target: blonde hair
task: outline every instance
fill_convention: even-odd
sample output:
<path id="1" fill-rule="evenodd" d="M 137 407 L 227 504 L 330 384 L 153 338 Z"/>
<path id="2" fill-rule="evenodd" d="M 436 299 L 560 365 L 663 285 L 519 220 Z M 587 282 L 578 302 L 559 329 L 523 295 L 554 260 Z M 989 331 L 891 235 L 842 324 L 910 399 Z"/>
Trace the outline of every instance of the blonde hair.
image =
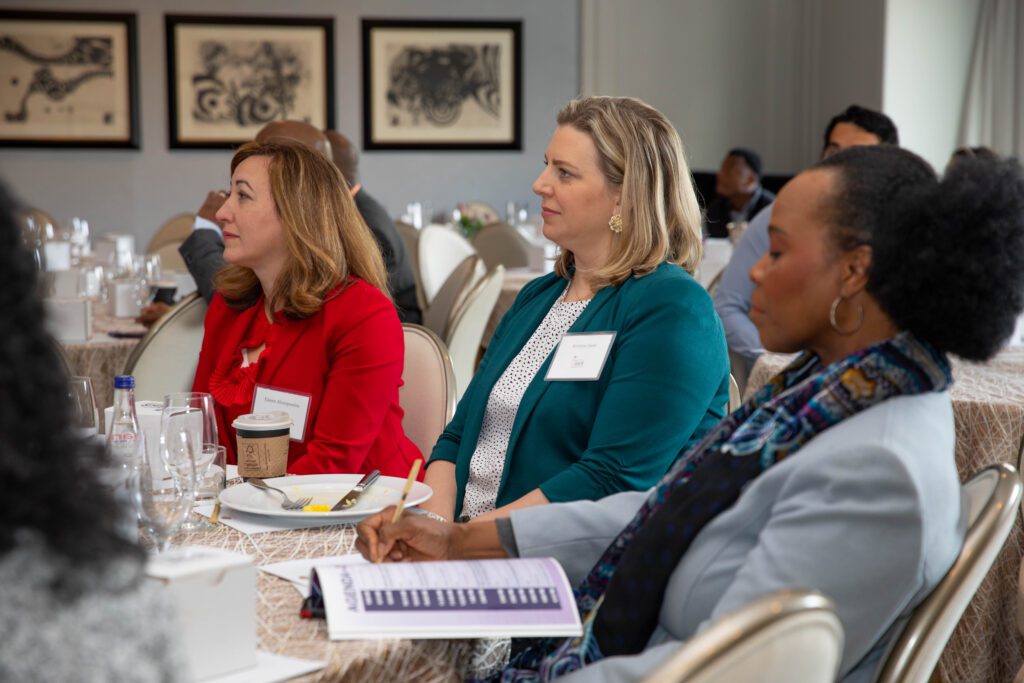
<path id="1" fill-rule="evenodd" d="M 664 115 L 638 99 L 623 97 L 594 97 L 575 98 L 558 113 L 557 124 L 570 126 L 588 135 L 596 147 L 602 170 L 609 183 L 620 190 L 622 229 L 614 241 L 608 262 L 601 268 L 588 274 L 591 286 L 598 288 L 619 284 L 631 275 L 641 276 L 651 272 L 663 261 L 679 264 L 692 274 L 700 262 L 702 251 L 700 210 L 679 135 Z M 573 253 L 563 250 L 556 263 L 556 273 L 567 278 L 574 262 Z"/>
<path id="2" fill-rule="evenodd" d="M 319 311 L 329 293 L 350 276 L 361 278 L 378 289 L 390 299 L 385 268 L 378 245 L 357 209 L 340 172 L 329 159 L 302 144 L 274 141 L 265 143 L 249 142 L 238 149 L 231 161 L 232 174 L 244 160 L 254 157 L 267 157 L 271 193 L 283 226 L 289 259 L 277 279 L 269 302 L 270 310 L 282 310 L 291 318 L 307 318 Z M 254 272 L 247 267 L 228 265 L 215 276 L 215 286 L 233 308 L 243 309 L 254 305 L 264 291 Z"/>

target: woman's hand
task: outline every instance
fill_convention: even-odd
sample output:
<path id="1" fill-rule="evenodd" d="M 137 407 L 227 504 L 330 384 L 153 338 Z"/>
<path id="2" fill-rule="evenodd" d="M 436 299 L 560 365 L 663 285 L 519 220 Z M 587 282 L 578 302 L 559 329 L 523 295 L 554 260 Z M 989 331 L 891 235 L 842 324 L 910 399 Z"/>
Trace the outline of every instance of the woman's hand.
<path id="1" fill-rule="evenodd" d="M 357 536 L 356 549 L 370 562 L 387 561 L 419 561 L 457 559 L 461 556 L 459 552 L 460 529 L 457 525 L 437 521 L 425 515 L 405 512 L 396 524 L 390 523 L 396 509 L 392 506 L 366 519 L 357 526 Z"/>

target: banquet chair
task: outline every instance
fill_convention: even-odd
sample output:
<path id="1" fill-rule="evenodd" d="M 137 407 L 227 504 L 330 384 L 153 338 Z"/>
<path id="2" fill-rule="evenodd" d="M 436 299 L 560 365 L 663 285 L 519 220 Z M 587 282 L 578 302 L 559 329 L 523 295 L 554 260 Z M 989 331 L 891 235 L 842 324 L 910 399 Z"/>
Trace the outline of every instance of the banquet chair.
<path id="1" fill-rule="evenodd" d="M 204 321 L 207 305 L 198 292 L 193 292 L 178 303 L 153 325 L 132 352 L 127 361 L 123 374 L 135 375 L 136 384 L 136 399 L 141 400 L 162 400 L 166 393 L 191 391 L 204 333 Z"/>
<path id="2" fill-rule="evenodd" d="M 841 659 L 844 640 L 843 629 L 830 600 L 818 592 L 806 590 L 787 590 L 768 595 L 723 616 L 709 627 L 687 641 L 642 683 L 834 683 Z"/>
<path id="3" fill-rule="evenodd" d="M 505 270 L 503 266 L 498 265 L 476 284 L 454 315 L 445 339 L 451 357 L 456 379 L 456 397 L 461 399 L 474 373 L 485 329 L 501 292 Z"/>
<path id="4" fill-rule="evenodd" d="M 27 207 L 22 210 L 20 214 L 20 223 L 27 223 L 27 219 L 31 219 L 36 227 L 39 238 L 43 241 L 54 238 L 60 227 L 55 218 L 49 213 L 41 209 L 31 207 Z"/>
<path id="5" fill-rule="evenodd" d="M 402 426 L 404 432 L 419 449 L 424 456 L 428 455 L 454 413 L 456 401 L 455 379 L 451 361 L 444 343 L 436 334 L 422 326 L 405 322 L 403 328 L 405 343 L 405 355 L 402 386 L 399 391 L 399 402 L 404 412 Z"/>
<path id="6" fill-rule="evenodd" d="M 704 241 L 702 260 L 695 276 L 705 289 L 709 289 L 716 279 L 718 275 L 727 265 L 731 257 L 733 248 L 728 239 L 722 238 L 709 238 Z"/>
<path id="7" fill-rule="evenodd" d="M 468 256 L 476 256 L 476 251 L 467 239 L 453 229 L 438 225 L 431 225 L 421 229 L 418 241 L 418 266 L 424 299 L 428 308 L 441 286 L 459 263 Z M 482 273 L 486 271 L 482 261 L 477 270 Z"/>
<path id="8" fill-rule="evenodd" d="M 727 404 L 727 412 L 731 413 L 737 409 L 742 405 L 742 396 L 737 382 L 734 376 L 730 372 L 729 381 L 729 396 Z"/>
<path id="9" fill-rule="evenodd" d="M 492 268 L 497 265 L 503 265 L 507 268 L 524 268 L 530 266 L 529 244 L 526 239 L 515 227 L 503 222 L 496 222 L 484 226 L 474 237 L 472 241 L 473 246 L 488 268 Z"/>
<path id="10" fill-rule="evenodd" d="M 945 646 L 965 609 L 998 555 L 1013 525 L 1021 501 L 1022 487 L 1016 468 L 1004 463 L 983 469 L 962 486 L 968 510 L 968 527 L 962 550 L 949 571 L 932 592 L 913 612 L 908 622 L 891 649 L 874 683 L 927 683 Z"/>
<path id="11" fill-rule="evenodd" d="M 162 269 L 180 272 L 187 272 L 188 268 L 183 258 L 179 252 L 179 248 L 183 242 L 167 242 L 154 249 L 147 251 L 147 255 L 159 255 Z"/>
<path id="12" fill-rule="evenodd" d="M 420 230 L 409 224 L 401 221 L 396 221 L 395 224 L 401 237 L 407 252 L 409 255 L 415 283 L 417 302 L 421 311 L 427 310 L 427 303 L 424 299 L 423 292 L 423 288 L 420 277 L 418 246 Z"/>
<path id="13" fill-rule="evenodd" d="M 452 272 L 438 291 L 430 305 L 423 314 L 423 325 L 443 339 L 447 337 L 446 336 L 454 314 L 477 282 L 477 267 L 479 258 L 475 256 L 467 256 Z"/>
<path id="14" fill-rule="evenodd" d="M 179 245 L 187 239 L 192 231 L 195 218 L 194 214 L 188 213 L 182 213 L 174 216 L 166 221 L 156 232 L 150 240 L 146 248 L 146 254 L 156 253 L 159 248 L 169 244 Z"/>

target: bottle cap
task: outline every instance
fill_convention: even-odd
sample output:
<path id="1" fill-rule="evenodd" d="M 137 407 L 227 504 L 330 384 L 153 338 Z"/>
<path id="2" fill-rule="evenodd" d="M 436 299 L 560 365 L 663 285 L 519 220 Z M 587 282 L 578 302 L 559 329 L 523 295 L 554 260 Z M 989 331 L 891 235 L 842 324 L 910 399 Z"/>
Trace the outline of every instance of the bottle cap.
<path id="1" fill-rule="evenodd" d="M 120 375 L 114 377 L 114 389 L 135 389 L 135 381 L 133 376 L 129 375 Z"/>

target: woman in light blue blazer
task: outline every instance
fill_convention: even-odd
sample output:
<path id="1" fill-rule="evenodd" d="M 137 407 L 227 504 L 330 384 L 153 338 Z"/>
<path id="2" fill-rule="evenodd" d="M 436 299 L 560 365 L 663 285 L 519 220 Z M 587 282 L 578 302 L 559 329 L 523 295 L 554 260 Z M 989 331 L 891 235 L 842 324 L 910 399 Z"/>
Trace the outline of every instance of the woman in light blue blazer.
<path id="1" fill-rule="evenodd" d="M 952 381 L 947 352 L 975 361 L 992 357 L 1009 336 L 1024 305 L 1024 177 L 1018 162 L 963 161 L 940 182 L 926 162 L 909 152 L 888 146 L 851 148 L 817 164 L 782 188 L 773 212 L 770 250 L 750 271 L 754 284 L 752 317 L 768 350 L 805 353 L 705 436 L 650 491 L 618 494 L 604 499 L 520 510 L 492 524 L 447 525 L 412 514 L 392 526 L 388 510 L 360 524 L 358 547 L 369 559 L 412 560 L 458 557 L 555 556 L 575 583 L 586 630 L 582 639 L 525 644 L 498 675 L 502 681 L 635 681 L 644 677 L 709 622 L 764 595 L 786 588 L 815 588 L 833 599 L 846 636 L 839 676 L 844 683 L 869 683 L 913 609 L 930 593 L 960 552 L 964 531 L 949 388 Z"/>
<path id="2" fill-rule="evenodd" d="M 661 113 L 631 98 L 590 97 L 573 101 L 558 114 L 558 125 L 545 155 L 545 166 L 532 188 L 541 199 L 545 236 L 562 247 L 555 271 L 528 284 L 499 324 L 480 366 L 429 459 L 425 481 L 435 492 L 423 508 L 446 519 L 488 519 L 528 505 L 599 498 L 624 490 L 645 489 L 657 481 L 680 454 L 723 417 L 728 396 L 728 360 L 722 325 L 704 288 L 691 276 L 701 257 L 701 217 L 678 134 Z"/>

